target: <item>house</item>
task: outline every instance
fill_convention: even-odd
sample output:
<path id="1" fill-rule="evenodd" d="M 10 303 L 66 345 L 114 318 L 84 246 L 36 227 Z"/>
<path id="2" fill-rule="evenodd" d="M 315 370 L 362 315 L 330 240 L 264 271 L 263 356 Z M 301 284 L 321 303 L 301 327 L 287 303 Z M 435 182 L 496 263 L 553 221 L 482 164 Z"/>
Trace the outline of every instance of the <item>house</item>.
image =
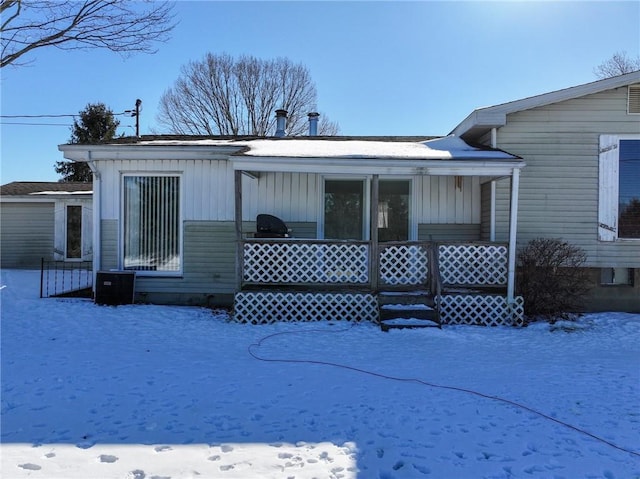
<path id="1" fill-rule="evenodd" d="M 640 70 L 619 76 L 473 111 L 451 132 L 464 140 L 504 149 L 525 159 L 527 166 L 521 174 L 517 234 L 518 247 L 537 237 L 560 238 L 583 249 L 587 255 L 586 267 L 590 270 L 593 288 L 584 309 L 640 312 Z M 499 180 L 483 185 L 488 189 L 496 210 L 495 240 L 505 240 L 508 236 L 509 181 Z"/>
<path id="2" fill-rule="evenodd" d="M 93 215 L 92 208 L 92 187 L 91 183 L 35 182 L 13 182 L 0 186 L 0 234 L 1 262 L 2 268 L 21 268 L 40 269 L 42 260 L 67 262 L 90 261 L 93 255 L 92 228 Z"/>
<path id="3" fill-rule="evenodd" d="M 164 136 L 114 140 L 108 144 L 58 146 L 68 160 L 88 162 L 94 174 L 94 270 L 135 270 L 135 296 L 140 300 L 159 303 L 234 305 L 234 316 L 238 321 L 263 322 L 317 318 L 377 319 L 383 305 L 382 294 L 417 294 L 441 321 L 485 324 L 512 323 L 523 319 L 522 299 L 514 294 L 518 185 L 523 159 L 496 148 L 471 146 L 458 138 L 278 137 L 268 138 L 176 137 Z M 490 239 L 496 219 L 487 184 L 508 177 L 511 212 L 508 219 L 510 233 L 501 242 Z M 273 238 L 256 223 L 262 213 L 285 222 L 290 237 Z M 310 132 L 318 116 L 310 115 Z"/>

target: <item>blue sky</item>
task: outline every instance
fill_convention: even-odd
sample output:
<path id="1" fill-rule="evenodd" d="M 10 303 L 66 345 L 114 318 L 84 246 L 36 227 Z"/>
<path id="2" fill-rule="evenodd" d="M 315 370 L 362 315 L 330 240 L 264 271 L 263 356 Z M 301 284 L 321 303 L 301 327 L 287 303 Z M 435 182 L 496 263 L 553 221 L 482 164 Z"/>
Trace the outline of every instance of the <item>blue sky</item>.
<path id="1" fill-rule="evenodd" d="M 446 135 L 475 108 L 514 100 L 596 80 L 592 69 L 617 51 L 625 51 L 633 58 L 640 53 L 640 2 L 524 2 L 447 1 L 435 2 L 329 2 L 241 2 L 196 1 L 176 3 L 175 12 L 179 23 L 168 42 L 158 45 L 158 53 L 127 58 L 103 50 L 65 51 L 49 48 L 32 51 L 30 66 L 1 69 L 1 115 L 75 114 L 89 103 L 103 102 L 116 113 L 133 108 L 137 97 L 143 101 L 140 125 L 141 134 L 162 133 L 156 120 L 158 102 L 163 92 L 175 82 L 184 63 L 202 58 L 207 52 L 252 55 L 265 59 L 283 56 L 307 66 L 318 90 L 318 109 L 340 125 L 342 135 Z M 57 181 L 53 164 L 63 158 L 56 145 L 69 141 L 72 119 L 1 119 L 1 184 L 13 181 Z M 133 134 L 134 118 L 121 117 L 121 133 Z M 48 123 L 55 126 L 7 124 L 11 122 Z"/>

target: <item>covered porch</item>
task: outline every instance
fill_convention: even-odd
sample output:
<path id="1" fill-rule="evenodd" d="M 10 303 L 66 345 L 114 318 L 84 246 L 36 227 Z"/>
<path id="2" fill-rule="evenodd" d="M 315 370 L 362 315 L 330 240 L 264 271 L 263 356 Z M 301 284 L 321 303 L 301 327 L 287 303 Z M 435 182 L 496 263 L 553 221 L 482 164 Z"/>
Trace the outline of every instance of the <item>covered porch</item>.
<path id="1" fill-rule="evenodd" d="M 285 139 L 257 145 L 231 158 L 235 181 L 236 269 L 237 286 L 234 301 L 234 319 L 241 322 L 262 323 L 332 319 L 379 322 L 383 325 L 397 324 L 402 315 L 423 320 L 422 324 L 521 324 L 524 312 L 522 299 L 515 296 L 514 283 L 515 273 L 517 205 L 519 174 L 524 162 L 519 158 L 499 150 L 473 148 L 454 136 L 425 142 L 361 141 L 320 139 L 308 140 Z M 254 190 L 267 178 L 292 173 L 314 174 L 318 181 L 315 221 L 302 238 L 293 231 L 291 238 L 255 238 L 246 196 L 251 194 L 246 180 Z M 426 178 L 439 178 L 462 189 L 462 184 L 482 186 L 466 193 L 466 203 L 475 202 L 474 210 L 483 202 L 487 211 L 478 216 L 476 236 L 462 241 L 454 235 L 432 234 L 437 228 L 419 221 L 416 211 L 430 207 L 435 197 L 444 193 L 433 189 L 428 194 L 414 185 Z M 506 241 L 496 241 L 496 181 L 507 178 L 510 188 L 509 233 Z M 408 183 L 403 207 L 394 206 L 392 199 L 400 197 L 391 189 Z M 355 185 L 365 193 L 341 197 L 335 186 Z M 288 224 L 292 219 L 273 208 L 262 213 L 275 214 Z M 346 203 L 336 216 L 334 205 L 338 200 Z M 443 200 L 437 208 L 464 208 L 459 204 L 445 205 Z M 268 202 L 258 201 L 260 207 Z M 271 194 L 279 194 L 277 187 Z"/>

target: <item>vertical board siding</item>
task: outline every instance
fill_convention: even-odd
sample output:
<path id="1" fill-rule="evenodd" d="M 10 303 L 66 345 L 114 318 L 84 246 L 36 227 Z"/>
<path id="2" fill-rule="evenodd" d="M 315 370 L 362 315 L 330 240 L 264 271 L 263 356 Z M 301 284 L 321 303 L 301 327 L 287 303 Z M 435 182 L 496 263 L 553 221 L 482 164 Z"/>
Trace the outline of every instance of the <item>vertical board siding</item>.
<path id="1" fill-rule="evenodd" d="M 234 190 L 233 171 L 229 162 L 222 160 L 107 160 L 98 162 L 101 172 L 102 204 L 101 219 L 116 219 L 120 217 L 121 179 L 124 174 L 181 174 L 182 220 L 187 221 L 232 221 L 234 217 Z M 318 222 L 322 201 L 319 187 L 321 175 L 301 173 L 261 173 L 257 180 L 243 176 L 243 220 L 248 221 L 254 220 L 258 213 L 272 214 L 290 222 Z M 413 191 L 416 206 L 415 221 L 427 223 L 475 223 L 480 221 L 480 207 L 479 178 L 463 178 L 462 189 L 456 188 L 454 177 L 417 176 L 412 178 L 414 186 Z"/>
<path id="2" fill-rule="evenodd" d="M 118 219 L 120 214 L 121 179 L 124 174 L 144 175 L 165 174 L 181 174 L 182 219 L 186 221 L 210 220 L 219 221 L 232 221 L 234 217 L 234 190 L 233 171 L 231 165 L 225 160 L 107 160 L 98 162 L 101 175 L 102 208 L 101 215 L 102 219 Z"/>
<path id="3" fill-rule="evenodd" d="M 0 260 L 2 268 L 40 268 L 41 258 L 52 261 L 54 250 L 54 203 L 0 203 L 0 235 L 1 255 Z"/>
<path id="4" fill-rule="evenodd" d="M 316 221 L 320 201 L 317 185 L 318 175 L 303 173 L 261 173 L 259 178 L 253 181 L 255 188 L 255 200 L 247 201 L 243 198 L 243 219 L 247 221 L 254 220 L 258 214 L 270 214 L 280 218 L 287 223 L 298 221 Z"/>
<path id="5" fill-rule="evenodd" d="M 418 241 L 477 241 L 481 239 L 480 224 L 418 224 Z"/>
<path id="6" fill-rule="evenodd" d="M 523 157 L 527 165 L 521 174 L 518 220 L 518 243 L 520 247 L 535 237 L 559 237 L 584 249 L 588 257 L 587 266 L 613 266 L 640 267 L 640 241 L 598 242 L 598 195 L 599 135 L 604 134 L 636 134 L 640 132 L 638 117 L 627 114 L 627 86 L 508 115 L 506 125 L 498 130 L 498 144 L 500 148 Z M 497 191 L 497 241 L 506 240 L 508 233 L 509 181 L 499 181 Z"/>

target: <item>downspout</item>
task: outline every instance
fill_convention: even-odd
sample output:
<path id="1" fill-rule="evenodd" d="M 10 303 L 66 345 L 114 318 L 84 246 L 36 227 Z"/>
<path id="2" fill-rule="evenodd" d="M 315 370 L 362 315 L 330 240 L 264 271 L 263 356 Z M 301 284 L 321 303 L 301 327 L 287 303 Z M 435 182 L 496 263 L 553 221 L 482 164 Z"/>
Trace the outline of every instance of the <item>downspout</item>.
<path id="1" fill-rule="evenodd" d="M 490 184 L 490 241 L 495 243 L 496 235 L 496 181 L 492 180 Z M 491 128 L 491 148 L 497 148 L 497 128 Z"/>
<path id="2" fill-rule="evenodd" d="M 94 162 L 91 158 L 91 151 L 87 150 L 87 163 L 93 175 L 93 182 L 92 191 L 93 202 L 92 211 L 93 217 L 92 233 L 93 239 L 93 257 L 92 261 L 93 267 L 93 292 L 95 298 L 97 276 L 97 272 L 101 269 L 101 176 Z"/>
<path id="3" fill-rule="evenodd" d="M 507 302 L 509 305 L 514 304 L 516 256 L 517 219 L 519 183 L 520 168 L 514 168 L 512 172 L 511 185 L 511 198 L 510 211 L 509 232 L 508 255 L 508 273 L 507 296 Z"/>

